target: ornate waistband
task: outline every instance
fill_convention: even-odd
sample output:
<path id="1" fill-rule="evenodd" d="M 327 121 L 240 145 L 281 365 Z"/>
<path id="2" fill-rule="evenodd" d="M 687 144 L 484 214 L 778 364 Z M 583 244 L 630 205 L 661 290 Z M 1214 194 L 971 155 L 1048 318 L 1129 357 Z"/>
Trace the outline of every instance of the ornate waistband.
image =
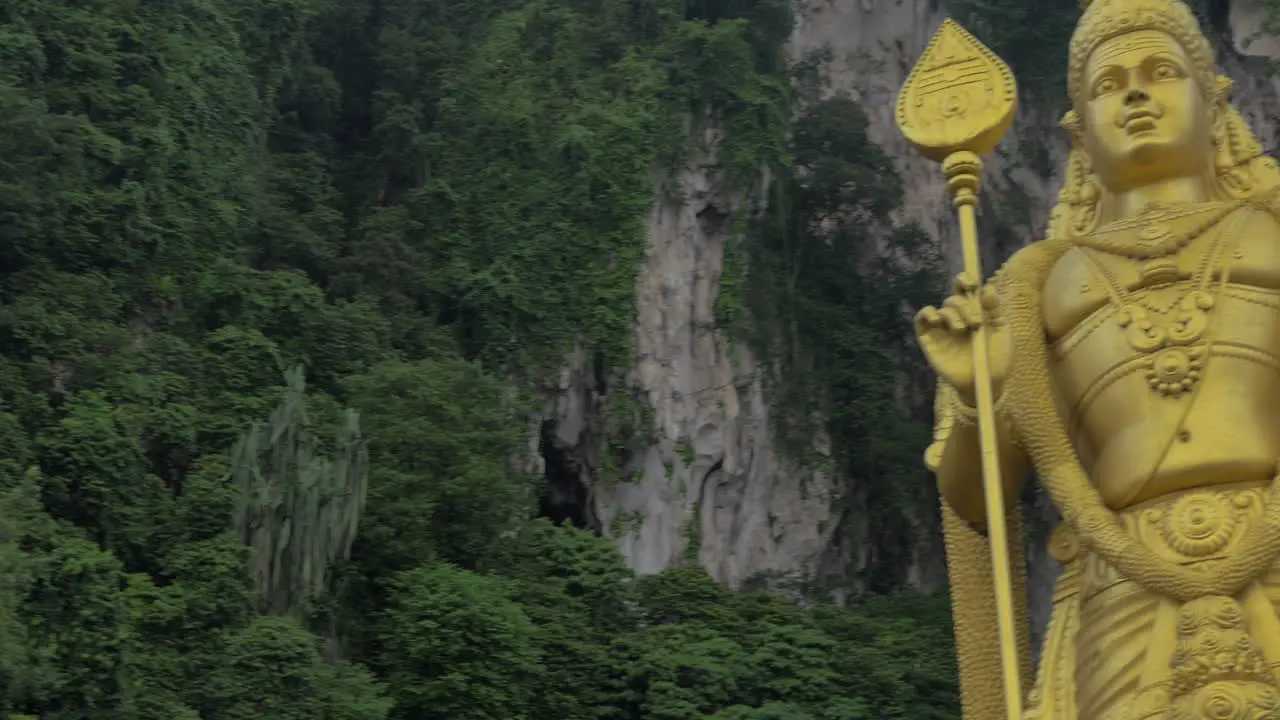
<path id="1" fill-rule="evenodd" d="M 1250 529 L 1262 520 L 1269 487 L 1268 483 L 1252 482 L 1197 488 L 1169 494 L 1116 512 L 1129 534 L 1162 559 L 1182 565 L 1209 563 L 1229 557 L 1238 548 Z M 1051 554 L 1073 574 L 1080 573 L 1079 589 L 1087 596 L 1126 581 L 1110 563 L 1091 553 L 1080 553 L 1080 544 L 1065 524 L 1056 529 L 1050 543 Z"/>
<path id="2" fill-rule="evenodd" d="M 1181 564 L 1192 564 L 1229 556 L 1252 526 L 1260 520 L 1264 510 L 1269 483 L 1255 482 L 1196 488 L 1156 498 L 1118 513 L 1128 531 L 1163 558 Z"/>

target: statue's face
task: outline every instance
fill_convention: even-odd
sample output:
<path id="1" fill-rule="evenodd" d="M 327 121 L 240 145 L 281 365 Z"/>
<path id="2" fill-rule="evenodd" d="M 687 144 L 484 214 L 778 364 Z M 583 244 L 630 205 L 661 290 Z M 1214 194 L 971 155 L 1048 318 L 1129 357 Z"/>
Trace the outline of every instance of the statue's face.
<path id="1" fill-rule="evenodd" d="M 1183 49 L 1170 35 L 1154 30 L 1140 30 L 1115 37 L 1096 47 L 1086 66 L 1088 101 L 1081 113 L 1085 128 L 1084 145 L 1103 184 L 1113 191 L 1123 191 L 1177 177 L 1186 177 L 1206 172 L 1213 156 L 1211 106 L 1192 76 L 1192 64 Z"/>

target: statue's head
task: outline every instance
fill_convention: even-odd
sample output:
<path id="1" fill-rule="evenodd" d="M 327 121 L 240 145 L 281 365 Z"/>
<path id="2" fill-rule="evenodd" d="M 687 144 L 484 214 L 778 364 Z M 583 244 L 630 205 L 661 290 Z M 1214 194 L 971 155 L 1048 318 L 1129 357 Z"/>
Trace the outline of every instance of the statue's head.
<path id="1" fill-rule="evenodd" d="M 1084 12 L 1069 45 L 1068 88 L 1073 108 L 1062 121 L 1073 137 L 1073 153 L 1059 209 L 1069 215 L 1073 232 L 1087 232 L 1098 219 L 1098 204 L 1108 195 L 1176 177 L 1202 176 L 1217 196 L 1242 197 L 1255 191 L 1262 174 L 1275 175 L 1274 163 L 1262 168 L 1261 149 L 1249 128 L 1229 104 L 1231 81 L 1214 73 L 1214 52 L 1192 11 L 1180 0 L 1083 0 Z"/>
<path id="2" fill-rule="evenodd" d="M 1083 146 L 1105 188 L 1118 191 L 1172 177 L 1211 173 L 1213 119 L 1224 102 L 1216 84 L 1213 53 L 1193 14 L 1181 0 L 1096 0 L 1087 6 L 1070 45 L 1068 83 Z"/>

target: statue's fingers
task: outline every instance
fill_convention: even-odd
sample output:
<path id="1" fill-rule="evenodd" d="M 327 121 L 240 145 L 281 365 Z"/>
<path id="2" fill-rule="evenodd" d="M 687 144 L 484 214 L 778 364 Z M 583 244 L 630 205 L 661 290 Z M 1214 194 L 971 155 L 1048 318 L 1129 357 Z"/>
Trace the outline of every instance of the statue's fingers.
<path id="1" fill-rule="evenodd" d="M 915 317 L 915 325 L 917 334 L 921 336 L 925 336 L 931 331 L 937 328 L 944 326 L 944 322 L 937 308 L 930 306 L 926 306 L 919 311 Z"/>
<path id="2" fill-rule="evenodd" d="M 965 321 L 966 327 L 975 328 L 982 324 L 982 314 L 977 303 L 970 298 L 958 296 L 953 296 L 944 301 L 944 309 L 949 309 L 955 312 Z"/>
<path id="3" fill-rule="evenodd" d="M 984 315 L 992 321 L 998 320 L 1001 316 L 1000 299 L 994 287 L 990 285 L 986 285 L 981 293 L 981 303 Z"/>
<path id="4" fill-rule="evenodd" d="M 993 285 L 988 285 L 983 288 L 981 295 L 982 304 L 985 309 L 994 310 L 999 307 L 1000 303 L 998 294 Z"/>
<path id="5" fill-rule="evenodd" d="M 954 285 L 954 293 L 961 295 L 968 295 L 973 293 L 978 289 L 979 284 L 976 278 L 968 272 L 961 272 L 955 276 Z"/>
<path id="6" fill-rule="evenodd" d="M 969 325 L 961 312 L 953 307 L 943 307 L 939 312 L 948 329 L 954 333 L 961 333 L 965 332 L 969 329 Z"/>

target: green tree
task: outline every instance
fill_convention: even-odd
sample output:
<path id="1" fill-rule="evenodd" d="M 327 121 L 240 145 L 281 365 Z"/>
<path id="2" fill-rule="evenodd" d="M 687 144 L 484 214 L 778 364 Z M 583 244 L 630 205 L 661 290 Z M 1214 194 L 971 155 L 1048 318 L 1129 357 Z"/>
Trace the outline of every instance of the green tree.
<path id="1" fill-rule="evenodd" d="M 90 720 L 125 717 L 130 697 L 125 658 L 135 649 L 135 635 L 125 589 L 126 578 L 119 560 L 70 528 L 57 528 L 41 542 L 43 546 L 35 558 L 36 570 L 23 600 L 23 614 L 28 630 L 27 642 L 39 681 L 19 704 L 38 716 L 55 720 Z"/>
<path id="2" fill-rule="evenodd" d="M 378 663 L 384 667 L 396 706 L 394 718 L 484 720 L 495 717 L 521 717 L 529 712 L 543 683 L 535 627 L 512 597 L 514 588 L 504 581 L 467 572 L 446 564 L 406 571 L 396 576 L 389 608 L 382 618 L 380 641 L 384 654 Z"/>
<path id="3" fill-rule="evenodd" d="M 585 720 L 608 717 L 614 705 L 619 671 L 610 645 L 620 636 L 635 629 L 633 574 L 626 566 L 616 546 L 607 539 L 579 529 L 539 519 L 528 524 L 501 546 L 492 565 L 504 575 L 518 581 L 516 598 L 534 625 L 542 659 L 542 686 L 535 699 L 531 717 L 540 720 Z"/>
<path id="4" fill-rule="evenodd" d="M 30 536 L 43 515 L 39 507 L 36 478 L 33 473 L 23 481 L 19 480 L 0 493 L 0 685 L 4 690 L 0 697 L 0 714 L 14 711 L 36 692 L 42 681 L 39 670 L 33 667 L 35 658 L 29 641 L 29 616 L 24 612 L 23 603 L 32 587 L 38 567 L 31 554 L 24 549 L 25 540 Z"/>
<path id="5" fill-rule="evenodd" d="M 719 720 L 820 720 L 823 716 L 816 716 L 795 705 L 779 703 L 773 703 L 759 708 L 754 708 L 743 706 L 734 706 L 711 716 Z"/>
<path id="6" fill-rule="evenodd" d="M 377 365 L 370 372 L 349 378 L 344 387 L 370 435 L 378 439 L 371 444 L 369 530 L 363 534 L 356 552 L 362 568 L 370 573 L 387 575 L 412 568 L 434 557 L 474 568 L 494 549 L 503 533 L 517 529 L 532 511 L 532 478 L 518 471 L 521 455 L 528 452 L 521 415 L 507 401 L 508 391 L 501 381 L 474 363 L 445 357 L 412 363 L 394 362 Z"/>
<path id="7" fill-rule="evenodd" d="M 364 669 L 344 663 L 331 665 L 322 660 L 318 639 L 290 618 L 261 617 L 228 638 L 220 666 L 212 672 L 201 699 L 202 716 L 214 720 L 246 720 L 264 717 L 281 720 L 306 720 L 319 717 L 341 720 L 380 720 L 389 716 L 391 705 L 383 690 Z"/>
<path id="8" fill-rule="evenodd" d="M 627 682 L 631 702 L 642 717 L 658 720 L 691 720 L 711 715 L 742 700 L 742 671 L 749 657 L 740 644 L 711 628 L 695 623 L 683 623 L 644 630 L 635 637 L 636 656 L 627 666 Z"/>
<path id="9" fill-rule="evenodd" d="M 669 569 L 660 574 L 640 578 L 637 583 L 637 603 L 645 624 L 660 625 L 696 622 L 720 629 L 737 630 L 740 620 L 731 604 L 732 593 L 714 580 L 704 568 L 698 565 L 681 565 Z"/>

